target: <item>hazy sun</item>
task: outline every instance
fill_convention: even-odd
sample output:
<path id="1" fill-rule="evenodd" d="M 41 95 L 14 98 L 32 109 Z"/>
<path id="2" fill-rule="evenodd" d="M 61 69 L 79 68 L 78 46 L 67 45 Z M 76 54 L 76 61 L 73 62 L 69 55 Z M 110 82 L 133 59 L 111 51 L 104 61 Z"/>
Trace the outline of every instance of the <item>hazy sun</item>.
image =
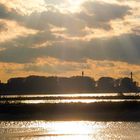
<path id="1" fill-rule="evenodd" d="M 46 5 L 54 5 L 54 7 L 59 9 L 60 11 L 64 11 L 62 10 L 67 11 L 76 12 L 80 10 L 80 8 L 81 4 L 85 2 L 87 0 L 64 0 L 62 3 L 61 0 L 57 3 L 56 1 L 55 3 L 55 0 L 50 1 L 52 0 L 28 0 L 28 4 L 27 5 L 27 1 L 19 1 L 17 0 L 16 2 L 16 6 L 18 5 L 20 7 L 20 11 L 21 10 L 25 13 L 29 13 L 29 14 L 33 12 L 34 11 L 41 11 L 39 12 L 46 10 L 45 4 Z M 12 1 L 11 4 L 9 5 L 12 5 Z M 58 1 L 60 0 L 56 0 Z"/>
<path id="2" fill-rule="evenodd" d="M 82 4 L 85 0 L 68 0 L 71 5 L 73 5 L 78 6 Z"/>
<path id="3" fill-rule="evenodd" d="M 81 5 L 84 1 L 87 1 L 85 0 L 68 0 L 68 2 L 69 8 L 68 6 L 69 10 L 70 10 L 74 12 L 79 10 Z"/>

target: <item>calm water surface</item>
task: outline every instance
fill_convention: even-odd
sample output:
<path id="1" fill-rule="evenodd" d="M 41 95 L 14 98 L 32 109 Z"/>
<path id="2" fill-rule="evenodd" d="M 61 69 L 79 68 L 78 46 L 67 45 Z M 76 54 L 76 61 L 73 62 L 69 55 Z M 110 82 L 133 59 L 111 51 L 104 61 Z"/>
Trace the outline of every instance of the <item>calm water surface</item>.
<path id="1" fill-rule="evenodd" d="M 89 97 L 104 96 L 118 96 L 118 93 L 80 93 L 66 94 L 55 94 L 57 93 L 51 94 L 48 93 L 44 94 L 39 94 L 41 93 L 30 95 L 24 95 L 19 93 L 19 95 L 2 95 L 1 97 L 5 97 L 6 96 L 7 98 L 10 97 Z M 125 95 L 131 95 L 129 96 L 134 95 L 137 93 L 122 93 Z M 136 95 L 139 95 L 140 96 L 139 94 Z"/>
<path id="2" fill-rule="evenodd" d="M 114 140 L 118 139 L 123 140 L 139 140 L 140 138 L 140 123 L 128 122 L 102 122 L 82 121 L 61 121 L 57 122 L 49 121 L 50 122 L 44 121 L 27 121 L 21 122 L 15 121 L 17 122 L 0 122 L 0 139 L 3 140 L 78 140 L 76 139 L 83 140 Z"/>
<path id="3" fill-rule="evenodd" d="M 83 121 L 13 121 L 15 122 L 10 121 L 8 122 L 0 121 L 0 140 L 119 140 L 139 140 L 140 138 L 140 123 L 132 122 L 105 122 Z M 63 94 L 59 95 L 32 95 L 29 97 L 52 97 L 56 98 L 57 96 L 57 99 L 51 100 L 29 100 L 11 101 L 11 103 L 17 102 L 26 103 L 48 103 L 59 103 L 66 102 L 64 103 L 78 102 L 89 103 L 98 101 L 102 101 L 104 100 L 100 100 L 88 99 L 87 98 L 88 97 L 101 96 L 117 96 L 117 94 L 72 94 L 66 95 Z M 65 100 L 60 98 L 62 97 L 81 97 L 81 96 L 86 97 L 85 101 L 84 99 L 69 99 Z M 20 96 L 20 97 L 28 97 L 30 96 L 24 95 Z M 5 97 L 9 98 L 12 96 L 7 96 Z M 14 98 L 19 96 L 13 96 Z"/>

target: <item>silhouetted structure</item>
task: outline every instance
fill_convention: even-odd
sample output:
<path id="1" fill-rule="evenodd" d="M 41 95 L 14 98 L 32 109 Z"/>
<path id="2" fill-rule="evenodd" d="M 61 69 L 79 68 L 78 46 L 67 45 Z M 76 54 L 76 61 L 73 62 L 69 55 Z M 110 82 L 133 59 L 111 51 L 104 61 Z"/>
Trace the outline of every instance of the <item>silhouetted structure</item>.
<path id="1" fill-rule="evenodd" d="M 82 71 L 82 77 L 84 77 L 84 71 Z"/>
<path id="2" fill-rule="evenodd" d="M 137 91 L 137 87 L 136 82 L 132 82 L 134 81 L 130 78 L 126 77 L 122 79 L 120 85 L 120 90 L 123 92 L 133 92 Z"/>
<path id="3" fill-rule="evenodd" d="M 97 82 L 97 86 L 98 90 L 102 92 L 102 91 L 107 92 L 111 92 L 115 90 L 114 88 L 115 84 L 114 80 L 115 81 L 113 78 L 109 77 L 101 77 Z"/>
<path id="4" fill-rule="evenodd" d="M 131 71 L 130 76 L 131 74 L 131 80 L 133 83 L 133 73 Z"/>
<path id="5" fill-rule="evenodd" d="M 131 77 L 126 77 L 118 79 L 115 79 L 111 77 L 102 77 L 97 81 L 96 81 L 92 78 L 85 76 L 84 77 L 84 72 L 82 72 L 82 76 L 75 76 L 67 78 L 68 77 L 53 77 L 35 76 L 23 77 L 13 78 L 9 79 L 7 83 L 6 84 L 2 83 L 0 83 L 0 93 L 13 94 L 26 94 L 45 93 L 75 93 L 80 92 L 78 93 L 91 92 L 116 92 L 121 93 L 134 92 L 138 92 L 138 88 L 137 84 L 138 83 L 133 80 L 133 75 L 131 72 Z"/>

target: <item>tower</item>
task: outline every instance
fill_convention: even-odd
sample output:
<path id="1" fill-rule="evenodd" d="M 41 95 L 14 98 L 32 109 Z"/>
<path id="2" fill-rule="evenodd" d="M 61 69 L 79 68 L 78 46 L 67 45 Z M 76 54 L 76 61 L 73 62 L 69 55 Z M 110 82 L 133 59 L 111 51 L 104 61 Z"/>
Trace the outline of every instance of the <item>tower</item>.
<path id="1" fill-rule="evenodd" d="M 82 71 L 82 77 L 84 77 L 84 71 Z"/>
<path id="2" fill-rule="evenodd" d="M 131 81 L 133 81 L 133 73 L 132 72 L 130 73 L 131 77 Z"/>

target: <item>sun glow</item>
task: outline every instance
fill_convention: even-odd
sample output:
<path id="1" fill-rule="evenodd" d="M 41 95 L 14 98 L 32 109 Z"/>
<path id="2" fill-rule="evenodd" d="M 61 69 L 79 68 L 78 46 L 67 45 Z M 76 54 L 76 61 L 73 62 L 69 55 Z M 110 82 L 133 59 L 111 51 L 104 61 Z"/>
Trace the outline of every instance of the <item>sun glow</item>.
<path id="1" fill-rule="evenodd" d="M 60 122 L 56 123 L 54 127 L 52 127 L 54 132 L 57 134 L 62 134 L 66 135 L 64 134 L 71 135 L 79 135 L 83 134 L 81 135 L 87 134 L 91 134 L 93 130 L 93 129 L 81 122 L 80 123 L 78 122 Z"/>
<path id="2" fill-rule="evenodd" d="M 43 129 L 45 136 L 40 140 L 44 139 L 43 140 L 48 138 L 48 136 L 51 136 L 51 139 L 54 140 L 78 140 L 76 139 L 83 140 L 92 140 L 94 139 L 93 134 L 97 135 L 96 134 L 101 130 L 103 126 L 100 125 L 100 123 L 91 122 L 93 123 L 86 121 L 88 122 L 82 121 L 58 121 L 54 122 L 40 122 L 39 126 L 35 126 Z"/>
<path id="3" fill-rule="evenodd" d="M 69 0 L 69 3 L 72 5 L 74 5 L 78 6 L 82 4 L 85 0 Z"/>
<path id="4" fill-rule="evenodd" d="M 68 9 L 72 11 L 73 12 L 79 11 L 80 9 L 81 4 L 87 0 L 68 0 Z"/>

